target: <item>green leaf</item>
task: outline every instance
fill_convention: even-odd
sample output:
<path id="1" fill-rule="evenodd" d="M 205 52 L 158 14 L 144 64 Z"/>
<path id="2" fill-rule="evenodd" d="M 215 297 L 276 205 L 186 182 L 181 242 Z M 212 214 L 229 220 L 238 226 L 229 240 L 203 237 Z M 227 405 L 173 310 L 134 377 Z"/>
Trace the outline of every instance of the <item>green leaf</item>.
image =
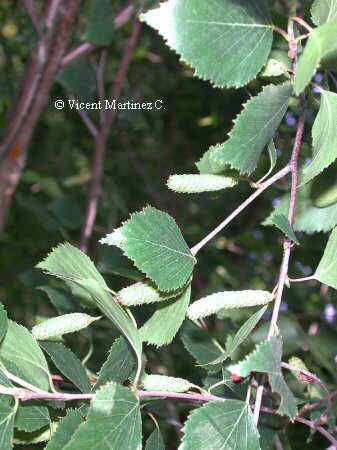
<path id="1" fill-rule="evenodd" d="M 62 336 L 63 334 L 72 333 L 83 329 L 89 326 L 93 322 L 100 319 L 100 317 L 93 317 L 88 315 L 84 313 L 71 313 L 48 319 L 36 325 L 32 329 L 32 333 L 35 338 L 39 340 L 47 340 L 56 336 Z"/>
<path id="2" fill-rule="evenodd" d="M 310 234 L 323 231 L 324 232 L 330 231 L 337 223 L 337 202 L 324 208 L 316 207 L 313 203 L 311 197 L 311 184 L 309 183 L 299 189 L 298 188 L 295 221 L 293 227 L 294 231 L 301 231 Z M 288 193 L 282 199 L 280 203 L 276 206 L 274 210 L 262 224 L 267 226 L 273 225 L 274 216 L 279 214 L 288 215 L 290 197 Z"/>
<path id="3" fill-rule="evenodd" d="M 259 0 L 252 2 L 248 0 L 238 0 L 234 2 L 230 0 L 214 0 L 210 3 L 203 0 L 171 0 L 161 4 L 159 8 L 152 10 L 140 16 L 141 20 L 159 31 L 170 47 L 178 53 L 185 62 L 196 69 L 195 74 L 202 79 L 210 80 L 216 86 L 238 87 L 246 84 L 256 76 L 266 62 L 271 46 L 273 35 L 269 12 L 268 0 Z"/>
<path id="4" fill-rule="evenodd" d="M 147 440 L 146 443 L 145 450 L 165 450 L 165 446 L 162 435 L 159 429 L 157 427 L 151 434 Z"/>
<path id="5" fill-rule="evenodd" d="M 83 393 L 87 393 L 91 391 L 91 386 L 87 375 L 85 369 L 83 365 L 74 353 L 68 348 L 61 344 L 52 342 L 48 342 L 40 342 L 40 346 L 46 351 L 51 358 L 53 362 L 63 375 L 75 384 Z"/>
<path id="6" fill-rule="evenodd" d="M 0 399 L 0 446 L 1 450 L 11 450 L 13 447 L 14 421 L 15 419 L 15 408 L 8 405 L 7 402 L 1 401 L 4 399 Z"/>
<path id="7" fill-rule="evenodd" d="M 126 340 L 122 336 L 121 338 L 116 339 L 112 345 L 107 359 L 104 363 L 101 369 L 96 383 L 94 387 L 95 390 L 104 385 L 109 381 L 113 381 L 119 383 L 123 383 L 131 374 L 135 363 L 134 356 Z"/>
<path id="8" fill-rule="evenodd" d="M 151 391 L 157 391 L 180 392 L 185 392 L 191 389 L 194 385 L 185 379 L 166 376 L 164 375 L 159 375 L 145 374 L 142 380 L 142 385 L 144 390 Z"/>
<path id="9" fill-rule="evenodd" d="M 47 407 L 43 405 L 38 401 L 31 401 L 20 404 L 15 417 L 15 428 L 28 432 L 36 431 L 50 424 L 50 419 L 49 412 Z"/>
<path id="10" fill-rule="evenodd" d="M 217 171 L 222 171 L 228 166 L 239 171 L 242 174 L 251 174 L 256 168 L 263 149 L 267 146 L 279 125 L 287 109 L 288 104 L 292 91 L 292 86 L 289 82 L 282 85 L 268 85 L 256 96 L 251 98 L 245 103 L 244 108 L 234 122 L 234 127 L 229 134 L 229 139 L 223 143 L 210 148 L 209 158 L 212 167 Z"/>
<path id="11" fill-rule="evenodd" d="M 90 12 L 88 24 L 85 31 L 84 35 L 84 39 L 98 46 L 107 46 L 111 44 L 113 39 L 114 31 L 114 14 L 112 6 L 110 1 L 106 0 L 97 0 L 93 2 Z"/>
<path id="12" fill-rule="evenodd" d="M 299 241 L 297 239 L 292 227 L 289 222 L 289 221 L 285 215 L 281 214 L 274 214 L 272 218 L 271 219 L 272 222 L 278 229 L 284 233 L 287 238 L 299 245 Z"/>
<path id="13" fill-rule="evenodd" d="M 57 75 L 56 79 L 62 86 L 65 90 L 76 97 L 79 97 L 79 101 L 88 102 L 92 100 L 96 91 L 96 81 L 95 72 L 86 58 L 78 58 L 66 65 Z M 68 107 L 73 110 L 76 110 L 76 100 L 68 100 L 67 108 Z M 57 228 L 60 228 L 58 223 L 56 220 Z"/>
<path id="14" fill-rule="evenodd" d="M 233 187 L 238 184 L 238 180 L 233 177 L 228 177 L 221 175 L 199 174 L 190 174 L 186 175 L 173 175 L 169 177 L 167 184 L 168 188 L 176 192 L 181 193 L 200 193 L 210 191 L 216 191 L 225 189 Z"/>
<path id="15" fill-rule="evenodd" d="M 185 348 L 196 360 L 199 365 L 204 366 L 204 368 L 211 372 L 216 372 L 221 370 L 221 365 L 211 366 L 207 365 L 216 359 L 219 358 L 222 353 L 220 349 L 214 344 L 210 335 L 191 321 L 186 321 L 182 329 L 181 338 Z"/>
<path id="16" fill-rule="evenodd" d="M 14 440 L 15 445 L 26 445 L 38 444 L 45 441 L 49 440 L 57 428 L 59 422 L 51 422 L 49 426 L 33 432 L 28 433 L 20 430 L 16 430 Z M 36 447 L 33 447 L 35 450 Z"/>
<path id="17" fill-rule="evenodd" d="M 135 395 L 129 390 L 115 383 L 108 383 L 99 390 L 91 403 L 86 422 L 80 425 L 70 441 L 64 448 L 64 450 L 74 450 L 100 448 L 100 450 L 132 450 L 141 449 L 142 444 L 141 439 L 141 419 L 139 402 Z"/>
<path id="18" fill-rule="evenodd" d="M 5 336 L 7 332 L 8 326 L 8 320 L 6 310 L 5 310 L 3 305 L 0 303 L 0 342 L 2 341 Z"/>
<path id="19" fill-rule="evenodd" d="M 49 274 L 63 279 L 73 284 L 75 283 L 87 292 L 91 296 L 93 304 L 97 305 L 100 309 L 122 333 L 127 339 L 136 355 L 138 363 L 138 372 L 140 371 L 141 363 L 142 344 L 136 327 L 131 318 L 117 302 L 116 303 L 108 292 L 109 289 L 103 278 L 97 270 L 91 260 L 81 251 L 68 243 L 60 245 L 49 254 L 46 259 L 36 266 Z"/>
<path id="20" fill-rule="evenodd" d="M 332 287 L 337 290 L 337 227 L 332 232 L 329 239 L 322 258 L 313 276 L 313 277 L 322 283 Z"/>
<path id="21" fill-rule="evenodd" d="M 246 377 L 252 372 L 266 372 L 268 375 L 272 390 L 278 393 L 281 397 L 281 401 L 278 410 L 279 414 L 289 416 L 292 420 L 296 417 L 297 411 L 295 398 L 285 382 L 281 370 L 282 345 L 282 339 L 279 335 L 271 338 L 258 345 L 255 350 L 251 353 L 242 361 L 226 368 L 232 373 L 239 376 Z"/>
<path id="22" fill-rule="evenodd" d="M 254 329 L 269 306 L 267 305 L 260 309 L 247 320 L 240 328 L 229 345 L 225 353 L 213 361 L 208 364 L 220 364 L 225 361 L 229 357 L 230 357 L 235 350 L 245 341 Z"/>
<path id="23" fill-rule="evenodd" d="M 291 71 L 291 60 L 288 55 L 286 51 L 279 49 L 273 49 L 270 53 L 268 60 L 260 75 L 262 77 L 277 77 L 284 74 L 287 74 L 290 69 Z"/>
<path id="24" fill-rule="evenodd" d="M 187 314 L 190 319 L 194 320 L 208 316 L 224 309 L 228 309 L 248 307 L 267 304 L 273 300 L 274 296 L 270 292 L 261 290 L 244 290 L 242 291 L 227 291 L 215 293 L 207 296 L 195 302 L 190 306 L 189 306 Z"/>
<path id="25" fill-rule="evenodd" d="M 303 91 L 310 81 L 323 58 L 326 57 L 337 51 L 337 42 L 336 38 L 337 28 L 337 16 L 335 16 L 333 20 L 320 26 L 312 31 L 304 50 L 304 51 L 299 60 L 299 61 L 295 76 L 295 84 L 294 89 L 296 94 L 298 95 Z"/>
<path id="26" fill-rule="evenodd" d="M 75 312 L 79 309 L 79 305 L 75 301 L 70 293 L 64 289 L 56 288 L 55 287 L 46 285 L 47 286 L 40 286 L 36 288 L 46 293 L 51 302 L 60 314 L 66 314 Z"/>
<path id="27" fill-rule="evenodd" d="M 0 360 L 9 372 L 18 377 L 45 391 L 49 391 L 49 371 L 47 363 L 43 354 L 37 342 L 27 329 L 10 320 L 8 320 L 8 332 L 0 345 Z"/>
<path id="28" fill-rule="evenodd" d="M 321 25 L 326 22 L 329 22 L 333 20 L 337 17 L 337 4 L 336 0 L 315 0 L 311 8 L 311 14 L 312 20 L 317 26 Z"/>
<path id="29" fill-rule="evenodd" d="M 140 333 L 142 340 L 159 347 L 161 346 L 169 344 L 173 339 L 185 319 L 186 313 L 190 299 L 191 292 L 191 288 L 189 285 L 186 290 L 181 295 L 176 298 L 159 305 L 157 310 L 152 316 L 140 329 Z"/>
<path id="30" fill-rule="evenodd" d="M 168 293 L 164 292 L 158 290 L 153 283 L 148 280 L 144 282 L 138 282 L 131 285 L 123 289 L 118 292 L 118 298 L 120 302 L 124 305 L 129 306 L 145 304 L 154 303 L 164 301 L 177 296 L 184 288 L 176 291 L 172 291 Z"/>
<path id="31" fill-rule="evenodd" d="M 131 218 L 127 221 L 119 228 L 99 241 L 110 245 L 115 245 L 123 250 L 124 254 L 132 260 L 138 269 L 146 273 L 149 278 L 154 281 L 160 290 L 165 291 L 175 290 L 184 285 L 190 277 L 196 260 L 190 251 L 183 237 L 179 228 L 173 218 L 167 214 L 149 206 L 144 208 L 141 212 L 131 214 Z"/>
<path id="32" fill-rule="evenodd" d="M 82 423 L 82 416 L 77 410 L 69 409 L 67 411 L 67 415 L 59 421 L 57 429 L 53 435 L 45 448 L 47 450 L 57 450 L 64 449 L 81 423 Z"/>
<path id="33" fill-rule="evenodd" d="M 217 450 L 221 449 L 232 450 L 260 450 L 259 439 L 259 434 L 254 422 L 252 413 L 249 404 L 238 400 L 232 400 L 228 399 L 223 402 L 210 402 L 203 406 L 193 411 L 189 416 L 183 429 L 184 433 L 183 442 L 181 446 L 181 450 L 195 450 L 199 449 L 206 450 Z"/>
<path id="34" fill-rule="evenodd" d="M 276 165 L 277 161 L 277 151 L 273 139 L 271 139 L 267 147 L 269 156 L 270 163 L 270 167 L 268 171 L 258 182 L 260 185 L 264 179 L 265 180 L 271 173 Z"/>
<path id="35" fill-rule="evenodd" d="M 337 94 L 324 90 L 320 90 L 321 96 L 321 105 L 312 129 L 313 145 L 313 161 L 302 169 L 300 179 L 300 186 L 306 183 L 314 178 L 337 159 L 337 129 L 336 125 L 337 107 Z"/>

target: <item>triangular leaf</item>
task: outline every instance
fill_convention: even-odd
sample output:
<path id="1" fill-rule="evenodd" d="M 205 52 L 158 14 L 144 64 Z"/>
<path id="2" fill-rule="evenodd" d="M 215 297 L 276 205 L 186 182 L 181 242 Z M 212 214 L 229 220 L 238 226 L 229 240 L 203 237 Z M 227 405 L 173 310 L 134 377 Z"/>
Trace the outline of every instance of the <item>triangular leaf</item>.
<path id="1" fill-rule="evenodd" d="M 186 349 L 196 360 L 197 363 L 202 366 L 207 370 L 211 372 L 216 372 L 221 370 L 221 365 L 214 366 L 208 365 L 211 361 L 213 361 L 218 358 L 222 353 L 220 349 L 215 345 L 210 335 L 204 330 L 200 328 L 191 321 L 188 320 L 184 325 L 183 330 L 182 328 L 181 338 Z"/>
<path id="2" fill-rule="evenodd" d="M 151 434 L 147 440 L 146 443 L 145 450 L 165 450 L 165 446 L 162 435 L 159 429 L 157 427 Z"/>
<path id="3" fill-rule="evenodd" d="M 247 338 L 254 329 L 269 306 L 267 305 L 260 309 L 247 320 L 240 328 L 229 345 L 225 353 L 213 361 L 208 364 L 220 364 L 226 360 Z"/>
<path id="4" fill-rule="evenodd" d="M 49 371 L 47 363 L 43 354 L 37 342 L 26 328 L 9 320 L 7 333 L 4 339 L 0 345 L 0 360 L 7 370 L 20 378 L 45 391 L 49 391 Z"/>
<path id="5" fill-rule="evenodd" d="M 322 258 L 313 276 L 317 280 L 332 287 L 337 290 L 337 227 L 332 232 L 326 247 Z"/>
<path id="6" fill-rule="evenodd" d="M 183 443 L 180 448 L 182 450 L 194 450 L 198 449 L 207 450 L 217 450 L 221 449 L 232 450 L 260 450 L 259 439 L 259 434 L 254 422 L 249 404 L 238 400 L 232 400 L 228 399 L 223 402 L 211 402 L 195 410 L 190 414 L 186 423 L 183 429 L 184 433 Z"/>
<path id="7" fill-rule="evenodd" d="M 336 124 L 337 108 L 337 94 L 330 91 L 320 90 L 321 96 L 321 105 L 312 129 L 313 145 L 313 158 L 312 162 L 303 168 L 300 179 L 300 185 L 303 185 L 314 178 L 337 159 L 337 128 Z"/>
<path id="8" fill-rule="evenodd" d="M 140 270 L 146 273 L 147 276 L 155 282 L 160 290 L 168 291 L 177 289 L 185 284 L 190 277 L 196 261 L 195 257 L 191 253 L 183 237 L 179 228 L 173 218 L 167 214 L 152 207 L 148 206 L 140 212 L 131 214 L 131 218 L 127 221 L 119 228 L 99 241 L 110 245 L 115 245 L 123 250 L 124 254 L 129 257 Z"/>
<path id="9" fill-rule="evenodd" d="M 102 450 L 140 450 L 142 445 L 141 440 L 141 419 L 139 402 L 135 395 L 129 390 L 115 383 L 109 383 L 98 390 L 92 402 L 88 414 L 86 422 L 80 425 L 70 441 L 64 448 L 64 450 L 71 450 L 99 448 Z"/>
<path id="10" fill-rule="evenodd" d="M 99 376 L 96 383 L 94 387 L 95 390 L 107 383 L 107 382 L 112 381 L 119 383 L 123 383 L 129 377 L 132 372 L 135 362 L 134 356 L 129 346 L 124 338 L 120 336 L 112 345 L 107 359 L 104 363 L 100 371 Z"/>
<path id="11" fill-rule="evenodd" d="M 248 0 L 212 0 L 212 4 L 203 0 L 168 0 L 158 8 L 141 15 L 141 19 L 154 28 L 164 37 L 170 47 L 180 54 L 183 60 L 196 69 L 195 74 L 201 78 L 209 80 L 217 86 L 239 87 L 245 85 L 256 76 L 266 62 L 271 46 L 273 34 L 270 20 L 268 0 L 259 0 L 252 2 Z"/>
<path id="12" fill-rule="evenodd" d="M 81 414 L 77 410 L 67 409 L 67 415 L 60 420 L 56 432 L 52 436 L 50 440 L 45 448 L 47 450 L 57 450 L 64 449 L 83 420 Z"/>
<path id="13" fill-rule="evenodd" d="M 311 8 L 311 12 L 312 20 L 317 26 L 324 24 L 323 23 L 332 21 L 337 15 L 337 4 L 336 0 L 315 0 Z"/>
<path id="14" fill-rule="evenodd" d="M 83 393 L 87 393 L 91 391 L 91 386 L 87 375 L 84 367 L 80 361 L 74 353 L 68 348 L 63 345 L 58 343 L 50 342 L 44 341 L 46 342 L 40 342 L 40 346 L 46 351 L 51 358 L 53 362 L 63 375 L 75 384 Z"/>
<path id="15" fill-rule="evenodd" d="M 0 344 L 7 332 L 8 326 L 8 320 L 6 310 L 5 310 L 3 305 L 0 302 Z"/>
<path id="16" fill-rule="evenodd" d="M 187 315 L 190 319 L 194 320 L 208 316 L 221 310 L 254 306 L 267 304 L 273 300 L 274 296 L 270 292 L 261 290 L 245 290 L 241 291 L 225 291 L 212 294 L 194 302 L 188 309 Z"/>
<path id="17" fill-rule="evenodd" d="M 310 195 L 311 193 L 311 184 L 309 183 L 300 188 L 297 193 L 297 199 L 295 219 L 293 227 L 294 231 L 302 231 L 310 234 L 323 231 L 324 232 L 330 231 L 337 223 L 337 202 L 331 205 L 323 208 L 321 207 L 316 207 L 313 203 Z M 274 225 L 273 218 L 274 216 L 280 214 L 287 216 L 289 208 L 290 198 L 289 193 L 282 198 L 280 203 L 276 206 L 274 210 L 263 223 L 263 225 Z"/>
<path id="18" fill-rule="evenodd" d="M 27 402 L 20 404 L 15 417 L 15 428 L 29 432 L 35 431 L 40 429 L 50 424 L 50 418 L 48 409 L 46 406 L 39 404 L 42 402 L 34 401 Z"/>
<path id="19" fill-rule="evenodd" d="M 288 218 L 283 214 L 274 214 L 271 219 L 272 223 L 281 231 L 284 233 L 287 238 L 299 245 L 299 243 L 294 232 L 292 227 L 289 222 Z"/>
<path id="20" fill-rule="evenodd" d="M 297 411 L 295 398 L 285 382 L 281 370 L 282 345 L 282 339 L 279 335 L 271 338 L 258 345 L 255 350 L 251 353 L 242 361 L 234 365 L 227 367 L 230 372 L 238 376 L 246 377 L 252 372 L 266 372 L 268 375 L 272 390 L 278 393 L 281 397 L 281 402 L 278 410 L 279 414 L 288 416 L 292 419 L 296 418 Z"/>
<path id="21" fill-rule="evenodd" d="M 271 85 L 264 87 L 262 91 L 256 96 L 248 100 L 244 106 L 243 110 L 234 122 L 234 127 L 229 134 L 229 139 L 223 143 L 210 148 L 209 158 L 212 167 L 217 171 L 222 171 L 228 166 L 239 171 L 241 174 L 250 174 L 256 169 L 259 159 L 263 150 L 269 143 L 280 123 L 287 109 L 289 99 L 292 92 L 292 87 L 290 83 L 286 83 L 282 85 Z"/>
<path id="22" fill-rule="evenodd" d="M 99 307 L 100 309 L 122 333 L 126 337 L 137 357 L 138 365 L 138 371 L 140 371 L 141 363 L 142 344 L 136 327 L 133 321 L 118 303 L 114 301 L 108 291 L 109 289 L 103 278 L 97 270 L 91 260 L 81 251 L 67 242 L 54 249 L 37 267 L 49 274 L 60 278 L 80 287 L 89 294 L 93 304 Z"/>
<path id="23" fill-rule="evenodd" d="M 92 4 L 89 17 L 89 21 L 84 34 L 84 39 L 98 46 L 106 46 L 111 44 L 114 32 L 114 14 L 112 6 L 110 1 L 106 0 L 95 0 Z"/>
<path id="24" fill-rule="evenodd" d="M 336 38 L 337 28 L 337 15 L 333 20 L 320 26 L 312 31 L 304 50 L 304 51 L 299 60 L 299 61 L 295 76 L 295 84 L 294 88 L 297 95 L 298 95 L 303 91 L 310 81 L 323 58 L 328 56 L 328 55 L 337 51 L 337 42 Z"/>
<path id="25" fill-rule="evenodd" d="M 1 450 L 11 450 L 13 447 L 14 421 L 15 417 L 15 408 L 8 405 L 6 401 L 5 402 L 1 397 L 0 402 L 0 446 Z"/>
<path id="26" fill-rule="evenodd" d="M 160 347 L 160 346 L 169 344 L 173 339 L 185 319 L 186 313 L 190 299 L 191 292 L 191 288 L 189 285 L 186 290 L 181 295 L 176 298 L 159 305 L 158 308 L 151 318 L 140 328 L 140 332 L 141 338 L 149 343 Z"/>

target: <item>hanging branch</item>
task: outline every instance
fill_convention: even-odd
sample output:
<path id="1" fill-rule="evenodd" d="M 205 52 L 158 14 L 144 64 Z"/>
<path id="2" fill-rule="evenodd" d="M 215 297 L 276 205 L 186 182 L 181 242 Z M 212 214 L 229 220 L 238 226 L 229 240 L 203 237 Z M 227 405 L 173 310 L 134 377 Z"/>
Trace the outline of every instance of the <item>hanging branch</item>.
<path id="1" fill-rule="evenodd" d="M 105 110 L 105 117 L 99 129 L 95 142 L 94 153 L 91 174 L 91 182 L 89 188 L 86 210 L 86 215 L 84 224 L 82 228 L 80 242 L 79 246 L 82 251 L 86 252 L 89 240 L 92 233 L 97 211 L 98 198 L 100 194 L 103 170 L 103 164 L 110 128 L 117 114 L 117 109 Z M 121 60 L 117 70 L 115 78 L 111 85 L 109 93 L 110 98 L 118 100 L 120 97 L 124 81 L 131 61 L 132 55 L 138 39 L 141 25 L 138 19 L 134 23 Z"/>

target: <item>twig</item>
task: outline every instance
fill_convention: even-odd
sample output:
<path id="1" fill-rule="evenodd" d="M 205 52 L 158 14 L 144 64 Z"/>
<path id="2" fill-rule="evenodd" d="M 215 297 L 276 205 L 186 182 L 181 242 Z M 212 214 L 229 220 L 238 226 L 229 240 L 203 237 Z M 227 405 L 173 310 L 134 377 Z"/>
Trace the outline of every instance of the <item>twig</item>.
<path id="1" fill-rule="evenodd" d="M 314 280 L 313 276 L 310 276 L 308 277 L 293 279 L 289 277 L 288 276 L 288 280 L 292 283 L 297 282 L 304 282 Z"/>
<path id="2" fill-rule="evenodd" d="M 301 25 L 307 30 L 310 32 L 308 33 L 312 33 L 313 29 L 310 25 L 301 18 L 296 16 L 297 17 L 293 17 L 293 20 L 300 24 Z"/>
<path id="3" fill-rule="evenodd" d="M 117 110 L 112 109 L 106 112 L 105 118 L 96 137 L 90 184 L 86 209 L 86 216 L 84 224 L 82 228 L 80 242 L 79 246 L 82 251 L 86 252 L 90 236 L 91 236 L 96 216 L 98 199 L 100 193 L 103 170 L 103 163 L 106 145 L 111 125 L 117 114 Z M 110 89 L 109 96 L 116 100 L 120 97 L 124 81 L 131 61 L 132 55 L 138 39 L 141 25 L 138 19 L 134 23 L 115 77 Z"/>
<path id="4" fill-rule="evenodd" d="M 98 131 L 95 125 L 92 121 L 89 116 L 84 110 L 77 108 L 75 108 L 77 113 L 78 113 L 81 118 L 91 134 L 94 138 L 96 138 L 98 133 Z M 76 102 L 76 101 L 75 97 L 71 94 L 68 94 L 68 98 L 73 101 Z"/>
<path id="5" fill-rule="evenodd" d="M 208 243 L 214 237 L 224 228 L 238 215 L 248 206 L 270 186 L 285 176 L 290 172 L 290 166 L 288 165 L 282 169 L 266 181 L 249 197 L 237 208 L 222 222 L 210 233 L 197 244 L 191 248 L 191 254 L 196 255 L 202 247 Z"/>
<path id="6" fill-rule="evenodd" d="M 289 42 L 289 37 L 286 31 L 285 31 L 279 27 L 275 26 L 273 26 L 273 30 L 278 33 L 282 36 L 283 36 L 286 41 Z"/>
<path id="7" fill-rule="evenodd" d="M 101 52 L 99 64 L 97 70 L 97 75 L 96 73 L 98 92 L 99 98 L 103 103 L 105 98 L 104 76 L 105 64 L 106 66 L 107 50 L 105 49 L 104 48 Z M 105 115 L 103 109 L 100 109 L 100 120 L 101 124 L 103 123 Z"/>
<path id="8" fill-rule="evenodd" d="M 334 83 L 336 90 L 337 88 L 337 80 L 333 74 L 331 74 L 333 73 L 329 71 L 328 74 Z"/>
<path id="9" fill-rule="evenodd" d="M 39 21 L 37 14 L 36 16 L 35 6 L 33 2 L 33 0 L 22 0 L 25 7 L 34 27 L 39 37 L 42 39 L 43 35 Z"/>
<path id="10" fill-rule="evenodd" d="M 312 422 L 306 419 L 300 417 L 296 417 L 298 418 L 295 418 L 295 421 L 302 423 L 313 429 L 318 431 L 319 432 L 324 436 L 336 447 L 337 447 L 337 440 L 326 430 L 322 427 L 321 426 L 317 426 Z"/>
<path id="11" fill-rule="evenodd" d="M 86 42 L 76 47 L 72 50 L 63 58 L 61 63 L 61 67 L 63 67 L 71 62 L 76 59 L 89 53 L 90 53 L 98 48 L 94 44 Z M 125 23 L 129 21 L 133 14 L 135 9 L 134 4 L 130 3 L 119 13 L 118 13 L 114 19 L 114 25 L 115 29 L 121 28 Z"/>
<path id="12" fill-rule="evenodd" d="M 300 99 L 300 116 L 298 122 L 296 135 L 290 162 L 291 174 L 291 186 L 290 203 L 288 215 L 288 220 L 291 225 L 293 224 L 296 210 L 297 189 L 298 183 L 298 175 L 297 171 L 298 157 L 300 150 L 304 131 L 305 119 L 304 96 L 303 94 Z M 283 245 L 283 255 L 277 287 L 277 289 L 273 312 L 268 333 L 268 338 L 274 335 L 277 326 L 277 322 L 282 299 L 284 286 L 287 278 L 290 256 L 292 245 L 291 241 L 286 239 Z M 257 426 L 258 423 L 259 415 L 262 401 L 263 391 L 263 383 L 261 383 L 256 392 L 256 399 L 254 413 L 254 421 Z"/>

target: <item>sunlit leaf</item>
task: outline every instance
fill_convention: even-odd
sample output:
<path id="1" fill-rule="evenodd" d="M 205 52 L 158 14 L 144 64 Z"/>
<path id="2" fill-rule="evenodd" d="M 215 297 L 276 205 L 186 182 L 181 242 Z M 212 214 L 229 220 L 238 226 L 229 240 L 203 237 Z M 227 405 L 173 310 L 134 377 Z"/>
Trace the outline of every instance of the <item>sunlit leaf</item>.
<path id="1" fill-rule="evenodd" d="M 64 448 L 64 450 L 73 450 L 98 448 L 101 450 L 141 450 L 141 419 L 139 402 L 134 393 L 122 386 L 114 383 L 109 383 L 99 389 L 91 403 L 86 422 L 81 424 L 77 429 L 70 441 Z"/>
<path id="2" fill-rule="evenodd" d="M 294 419 L 297 413 L 296 400 L 286 383 L 281 372 L 282 343 L 282 339 L 279 335 L 271 338 L 259 344 L 253 352 L 248 355 L 245 359 L 234 365 L 227 367 L 230 372 L 238 376 L 247 377 L 252 372 L 266 372 L 268 375 L 272 390 L 281 396 L 281 401 L 278 410 L 279 414 L 288 416 L 292 419 Z"/>
<path id="3" fill-rule="evenodd" d="M 159 304 L 156 311 L 153 315 L 140 329 L 140 334 L 143 340 L 153 345 L 160 346 L 169 344 L 173 339 L 185 319 L 186 313 L 190 299 L 191 291 L 190 285 L 183 293 L 176 298 L 163 303 Z"/>
<path id="4" fill-rule="evenodd" d="M 37 342 L 27 329 L 9 320 L 7 333 L 0 346 L 0 360 L 7 370 L 13 374 L 37 387 L 46 391 L 49 391 L 49 371 L 47 363 L 43 354 Z"/>
<path id="5" fill-rule="evenodd" d="M 337 108 L 337 94 L 330 91 L 320 90 L 321 96 L 321 105 L 312 129 L 313 145 L 313 157 L 312 162 L 303 168 L 300 179 L 300 186 L 311 180 L 320 173 L 337 159 L 337 128 L 336 124 Z"/>
<path id="6" fill-rule="evenodd" d="M 157 427 L 151 434 L 147 440 L 146 443 L 145 450 L 165 450 L 165 446 L 162 435 L 159 429 Z"/>
<path id="7" fill-rule="evenodd" d="M 11 450 L 13 447 L 14 421 L 15 417 L 15 411 L 14 407 L 9 405 L 6 401 L 1 401 L 4 399 L 0 399 L 0 446 L 1 450 Z"/>
<path id="8" fill-rule="evenodd" d="M 273 34 L 270 20 L 268 0 L 259 0 L 252 2 L 248 0 L 214 0 L 210 1 L 198 0 L 168 0 L 158 8 L 141 15 L 141 20 L 159 31 L 170 47 L 180 54 L 183 60 L 196 69 L 196 75 L 203 79 L 209 80 L 217 86 L 239 87 L 245 85 L 256 76 L 266 62 L 271 46 Z"/>
<path id="9" fill-rule="evenodd" d="M 286 83 L 282 85 L 268 85 L 256 96 L 251 98 L 245 103 L 244 108 L 234 121 L 234 126 L 232 130 L 229 134 L 229 138 L 223 143 L 210 148 L 208 155 L 213 173 L 222 172 L 225 168 L 229 166 L 243 174 L 250 174 L 256 169 L 259 159 L 264 148 L 269 144 L 271 139 L 279 125 L 287 109 L 289 99 L 292 92 L 292 87 L 290 83 Z"/>
<path id="10" fill-rule="evenodd" d="M 196 259 L 191 253 L 183 237 L 179 228 L 173 218 L 167 214 L 152 207 L 148 206 L 140 212 L 133 213 L 128 221 L 124 222 L 122 226 L 99 241 L 111 245 L 115 245 L 123 250 L 124 254 L 129 257 L 140 270 L 146 273 L 149 278 L 154 281 L 160 290 L 168 291 L 177 289 L 185 284 L 191 275 L 193 268 L 196 263 Z"/>
<path id="11" fill-rule="evenodd" d="M 176 192 L 181 193 L 200 193 L 210 191 L 215 191 L 222 190 L 228 188 L 234 187 L 238 182 L 237 178 L 231 177 L 227 177 L 222 175 L 202 174 L 189 174 L 187 175 L 171 175 L 168 180 L 167 184 L 168 188 Z"/>
<path id="12" fill-rule="evenodd" d="M 53 435 L 45 448 L 47 450 L 57 450 L 64 449 L 83 420 L 81 414 L 77 410 L 67 409 L 67 415 L 59 421 L 57 429 Z"/>
<path id="13" fill-rule="evenodd" d="M 336 38 L 337 28 L 337 15 L 334 19 L 320 26 L 312 31 L 306 45 L 303 53 L 300 57 L 295 77 L 295 84 L 294 88 L 297 95 L 303 91 L 310 81 L 323 58 L 328 56 L 337 52 L 337 42 Z"/>
<path id="14" fill-rule="evenodd" d="M 211 402 L 193 411 L 189 416 L 183 428 L 184 434 L 183 442 L 180 448 L 182 450 L 195 450 L 199 449 L 208 450 L 217 450 L 221 449 L 232 450 L 260 450 L 259 439 L 259 434 L 253 420 L 253 416 L 249 404 L 238 400 L 232 400 L 228 399 L 223 402 Z"/>
<path id="15" fill-rule="evenodd" d="M 229 345 L 225 353 L 213 361 L 208 364 L 219 364 L 223 362 L 234 353 L 237 348 L 245 341 L 254 329 L 269 306 L 266 305 L 260 309 L 247 320 L 240 328 Z"/>
<path id="16" fill-rule="evenodd" d="M 50 419 L 48 408 L 40 402 L 36 401 L 31 401 L 20 404 L 15 417 L 15 428 L 29 432 L 41 429 L 49 424 L 51 420 Z"/>
<path id="17" fill-rule="evenodd" d="M 323 24 L 323 23 L 332 21 L 337 15 L 337 4 L 336 0 L 315 0 L 311 8 L 311 16 L 313 21 L 317 26 Z"/>
<path id="18" fill-rule="evenodd" d="M 337 227 L 332 232 L 326 247 L 322 258 L 313 276 L 317 280 L 332 287 L 337 290 Z"/>

